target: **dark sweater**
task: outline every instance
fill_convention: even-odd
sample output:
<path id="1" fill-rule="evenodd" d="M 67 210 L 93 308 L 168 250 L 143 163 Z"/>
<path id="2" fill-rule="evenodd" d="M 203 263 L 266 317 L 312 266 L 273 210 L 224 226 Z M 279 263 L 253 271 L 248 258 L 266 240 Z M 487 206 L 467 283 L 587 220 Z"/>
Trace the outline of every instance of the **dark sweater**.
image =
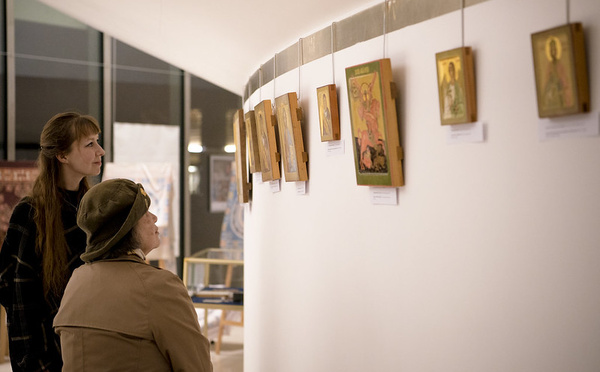
<path id="1" fill-rule="evenodd" d="M 15 208 L 11 217 L 10 224 L 5 240 L 0 251 L 0 302 L 6 309 L 9 340 L 10 359 L 13 371 L 60 371 L 62 366 L 59 339 L 53 331 L 52 324 L 60 304 L 61 296 L 56 296 L 48 300 L 44 298 L 42 280 L 42 256 L 37 253 L 35 247 L 37 228 L 33 218 L 34 210 L 28 197 L 25 197 Z M 68 248 L 69 278 L 75 268 L 83 264 L 79 257 L 84 251 L 86 244 L 86 234 L 75 224 L 78 202 L 77 192 L 63 191 L 64 200 L 62 210 L 62 219 Z"/>

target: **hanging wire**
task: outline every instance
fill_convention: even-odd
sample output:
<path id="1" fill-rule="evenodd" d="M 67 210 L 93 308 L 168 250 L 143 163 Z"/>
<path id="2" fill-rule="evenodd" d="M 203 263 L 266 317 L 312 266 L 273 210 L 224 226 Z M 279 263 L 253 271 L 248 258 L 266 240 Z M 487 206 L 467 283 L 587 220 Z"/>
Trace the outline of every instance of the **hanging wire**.
<path id="1" fill-rule="evenodd" d="M 465 44 L 464 41 L 464 14 L 465 0 L 461 0 L 461 45 L 463 48 Z"/>
<path id="2" fill-rule="evenodd" d="M 388 0 L 384 0 L 383 20 L 383 58 L 387 57 L 386 56 L 386 22 L 387 6 Z"/>
<path id="3" fill-rule="evenodd" d="M 567 24 L 570 24 L 570 1 L 568 0 L 566 0 L 566 10 Z"/>
<path id="4" fill-rule="evenodd" d="M 273 101 L 274 101 L 276 96 L 275 83 L 277 75 L 277 52 L 274 56 L 274 60 L 273 65 L 274 65 L 273 84 Z"/>
<path id="5" fill-rule="evenodd" d="M 262 102 L 262 91 L 263 73 L 263 65 L 261 64 L 259 71 L 259 102 Z"/>
<path id="6" fill-rule="evenodd" d="M 253 106 L 251 104 L 251 79 L 248 84 L 248 111 L 251 111 Z"/>
<path id="7" fill-rule="evenodd" d="M 243 94 L 240 97 L 240 106 L 242 107 L 242 111 L 244 108 L 245 102 Z"/>
<path id="8" fill-rule="evenodd" d="M 335 48 L 334 50 L 335 42 L 335 22 L 333 22 L 331 26 L 331 49 L 332 69 L 332 82 L 334 85 L 336 81 L 335 78 L 335 69 L 334 58 Z"/>
<path id="9" fill-rule="evenodd" d="M 301 37 L 298 42 L 298 96 L 297 98 L 299 102 L 300 98 L 300 83 L 301 81 L 300 76 L 301 68 L 303 60 L 303 47 L 302 49 L 303 40 Z"/>

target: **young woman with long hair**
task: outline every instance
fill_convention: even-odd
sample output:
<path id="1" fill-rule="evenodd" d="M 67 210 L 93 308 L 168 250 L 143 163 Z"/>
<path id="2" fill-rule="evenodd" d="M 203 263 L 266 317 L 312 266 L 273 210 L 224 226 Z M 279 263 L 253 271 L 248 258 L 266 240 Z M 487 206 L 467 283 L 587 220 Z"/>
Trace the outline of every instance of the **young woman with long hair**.
<path id="1" fill-rule="evenodd" d="M 99 124 L 93 117 L 73 112 L 67 112 L 54 115 L 45 125 L 40 136 L 40 152 L 37 161 L 39 172 L 30 195 L 22 199 L 14 209 L 7 234 L 0 253 L 0 303 L 6 308 L 9 339 L 10 359 L 13 371 L 61 371 L 62 363 L 59 338 L 54 333 L 52 325 L 67 283 L 74 269 L 83 264 L 79 256 L 86 250 L 86 234 L 76 225 L 76 216 L 80 200 L 90 187 L 86 176 L 95 176 L 100 173 L 104 151 L 98 142 L 100 130 Z"/>

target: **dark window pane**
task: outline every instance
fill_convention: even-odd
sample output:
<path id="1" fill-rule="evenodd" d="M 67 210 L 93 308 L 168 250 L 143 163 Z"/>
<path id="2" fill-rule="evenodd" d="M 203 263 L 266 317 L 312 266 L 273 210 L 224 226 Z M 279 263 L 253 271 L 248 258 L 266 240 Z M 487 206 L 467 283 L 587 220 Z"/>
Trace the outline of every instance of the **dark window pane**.
<path id="1" fill-rule="evenodd" d="M 0 1 L 0 159 L 6 159 L 7 156 L 6 151 L 6 105 L 7 101 L 6 92 L 6 36 L 5 32 L 6 28 L 5 17 L 5 1 Z"/>
<path id="2" fill-rule="evenodd" d="M 6 57 L 3 51 L 0 60 L 0 122 L 0 159 L 6 159 L 7 156 L 6 151 L 7 146 L 6 141 L 6 115 L 7 117 L 6 104 L 7 100 L 6 93 Z"/>
<path id="3" fill-rule="evenodd" d="M 134 67 L 136 69 L 147 69 L 167 71 L 168 72 L 172 71 L 172 66 L 165 62 L 117 40 L 115 46 L 115 50 L 117 58 L 117 65 L 122 66 Z"/>
<path id="4" fill-rule="evenodd" d="M 232 129 L 233 117 L 235 111 L 241 107 L 241 97 L 206 81 L 198 77 L 192 76 L 191 83 L 191 105 L 192 109 L 191 118 L 191 138 L 198 134 L 202 140 L 201 145 L 208 150 L 218 152 L 222 152 L 225 145 L 233 143 L 233 133 Z"/>
<path id="5" fill-rule="evenodd" d="M 36 159 L 38 153 L 39 139 L 42 128 L 48 119 L 59 112 L 70 110 L 92 115 L 102 122 L 102 94 L 101 33 L 41 3 L 32 1 L 15 1 L 15 23 L 16 117 L 16 160 Z"/>
<path id="6" fill-rule="evenodd" d="M 114 76 L 116 83 L 115 102 L 115 121 L 120 122 L 154 124 L 182 125 L 182 78 L 183 74 L 181 70 L 124 44 L 117 41 L 116 56 L 116 65 Z"/>
<path id="7" fill-rule="evenodd" d="M 53 62 L 16 58 L 16 147 L 18 160 L 33 159 L 37 158 L 37 148 L 41 131 L 46 121 L 59 112 L 72 110 L 91 115 L 101 121 L 101 109 L 102 91 L 101 70 L 99 66 Z"/>
<path id="8" fill-rule="evenodd" d="M 15 53 L 30 56 L 39 56 L 47 58 L 70 59 L 81 61 L 101 61 L 100 36 L 99 32 L 37 1 L 15 1 Z"/>
<path id="9" fill-rule="evenodd" d="M 202 146 L 203 153 L 190 153 L 189 181 L 191 197 L 191 238 L 193 253 L 204 247 L 218 247 L 220 243 L 220 235 L 223 218 L 223 213 L 210 213 L 209 197 L 209 161 L 211 155 L 224 154 L 224 146 L 233 142 L 232 126 L 234 112 L 241 107 L 241 97 L 192 75 L 191 84 L 190 141 L 195 147 Z"/>

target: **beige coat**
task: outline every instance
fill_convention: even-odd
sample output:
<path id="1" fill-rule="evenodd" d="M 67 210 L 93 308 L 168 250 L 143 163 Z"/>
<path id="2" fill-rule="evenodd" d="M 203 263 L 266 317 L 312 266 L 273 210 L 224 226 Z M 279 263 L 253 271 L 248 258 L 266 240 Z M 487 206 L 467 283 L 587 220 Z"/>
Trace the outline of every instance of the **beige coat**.
<path id="1" fill-rule="evenodd" d="M 150 266 L 137 256 L 132 255 L 118 259 L 104 260 L 88 263 L 75 270 L 66 288 L 59 311 L 54 320 L 55 331 L 60 336 L 64 363 L 63 372 L 156 371 L 181 371 L 212 372 L 209 344 L 201 332 L 193 305 L 181 280 L 171 272 Z"/>

